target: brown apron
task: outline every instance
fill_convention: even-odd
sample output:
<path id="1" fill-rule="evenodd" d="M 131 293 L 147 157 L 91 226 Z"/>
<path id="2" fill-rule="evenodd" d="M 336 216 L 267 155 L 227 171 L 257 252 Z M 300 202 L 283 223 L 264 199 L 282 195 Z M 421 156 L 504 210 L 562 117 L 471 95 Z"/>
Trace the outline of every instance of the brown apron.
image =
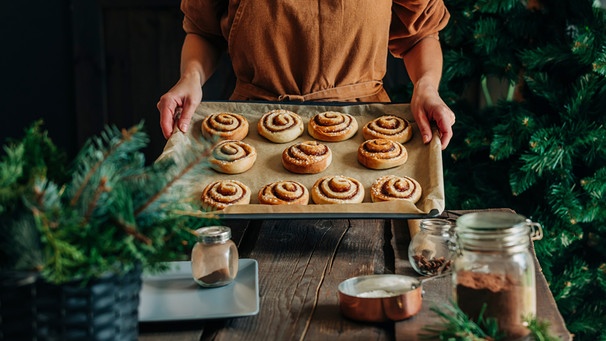
<path id="1" fill-rule="evenodd" d="M 236 100 L 303 101 L 344 101 L 389 102 L 389 97 L 383 88 L 382 79 L 385 74 L 392 0 L 353 0 L 325 1 L 277 0 L 267 1 L 241 0 L 237 6 L 231 6 L 229 18 L 234 18 L 231 23 L 222 22 L 224 33 L 228 41 L 228 49 L 237 79 L 236 87 L 230 99 Z"/>

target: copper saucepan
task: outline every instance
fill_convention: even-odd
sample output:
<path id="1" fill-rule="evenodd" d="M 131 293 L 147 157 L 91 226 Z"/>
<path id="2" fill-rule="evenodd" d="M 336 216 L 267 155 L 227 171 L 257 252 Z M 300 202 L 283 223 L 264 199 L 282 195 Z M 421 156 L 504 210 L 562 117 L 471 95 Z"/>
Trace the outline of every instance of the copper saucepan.
<path id="1" fill-rule="evenodd" d="M 422 281 L 413 277 L 393 274 L 379 274 L 354 277 L 341 282 L 338 287 L 339 305 L 343 315 L 354 320 L 370 322 L 382 322 L 403 320 L 412 317 L 420 311 L 422 304 Z"/>

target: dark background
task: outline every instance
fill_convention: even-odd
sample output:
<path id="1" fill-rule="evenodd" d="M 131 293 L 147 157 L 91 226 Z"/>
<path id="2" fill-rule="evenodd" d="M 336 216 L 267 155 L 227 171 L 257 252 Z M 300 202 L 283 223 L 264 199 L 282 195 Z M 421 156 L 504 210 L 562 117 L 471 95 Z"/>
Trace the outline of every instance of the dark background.
<path id="1" fill-rule="evenodd" d="M 0 14 L 0 63 L 2 74 L 0 97 L 0 137 L 5 144 L 7 138 L 21 138 L 24 130 L 36 120 L 43 119 L 45 128 L 54 142 L 71 156 L 75 155 L 87 138 L 100 132 L 106 123 L 113 124 L 120 128 L 127 128 L 143 120 L 151 141 L 146 151 L 147 160 L 152 160 L 160 154 L 165 143 L 158 122 L 157 100 L 178 81 L 180 50 L 184 35 L 181 27 L 182 15 L 179 9 L 180 0 L 34 0 L 4 2 Z M 226 99 L 234 85 L 228 58 L 225 56 L 219 69 L 204 87 L 204 95 L 207 100 Z M 388 91 L 407 82 L 407 77 L 401 61 L 390 58 L 385 84 Z"/>

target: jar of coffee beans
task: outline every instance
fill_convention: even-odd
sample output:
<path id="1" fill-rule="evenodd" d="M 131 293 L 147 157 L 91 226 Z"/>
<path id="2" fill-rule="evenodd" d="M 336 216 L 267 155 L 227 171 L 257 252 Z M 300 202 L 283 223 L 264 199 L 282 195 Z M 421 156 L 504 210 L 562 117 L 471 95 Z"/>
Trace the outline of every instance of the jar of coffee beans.
<path id="1" fill-rule="evenodd" d="M 408 252 L 409 261 L 416 272 L 422 275 L 434 275 L 450 269 L 451 263 L 454 256 L 454 224 L 445 219 L 436 219 L 423 219 L 420 223 L 420 230 L 413 237 L 409 245 Z"/>

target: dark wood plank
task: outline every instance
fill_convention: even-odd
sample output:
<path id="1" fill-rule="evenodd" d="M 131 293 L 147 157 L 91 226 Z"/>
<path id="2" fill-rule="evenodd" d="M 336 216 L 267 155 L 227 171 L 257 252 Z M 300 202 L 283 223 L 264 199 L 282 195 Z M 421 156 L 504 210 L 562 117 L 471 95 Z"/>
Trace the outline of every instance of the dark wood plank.
<path id="1" fill-rule="evenodd" d="M 267 221 L 261 225 L 254 249 L 248 255 L 259 262 L 259 276 L 261 307 L 259 315 L 229 320 L 218 326 L 205 328 L 203 339 L 210 340 L 254 339 L 261 340 L 331 339 L 336 338 L 350 339 L 354 336 L 366 339 L 391 340 L 392 336 L 383 326 L 362 324 L 344 319 L 338 309 L 337 284 L 346 278 L 362 274 L 381 273 L 385 270 L 384 261 L 384 228 L 382 220 L 312 220 L 308 221 L 293 220 Z"/>

